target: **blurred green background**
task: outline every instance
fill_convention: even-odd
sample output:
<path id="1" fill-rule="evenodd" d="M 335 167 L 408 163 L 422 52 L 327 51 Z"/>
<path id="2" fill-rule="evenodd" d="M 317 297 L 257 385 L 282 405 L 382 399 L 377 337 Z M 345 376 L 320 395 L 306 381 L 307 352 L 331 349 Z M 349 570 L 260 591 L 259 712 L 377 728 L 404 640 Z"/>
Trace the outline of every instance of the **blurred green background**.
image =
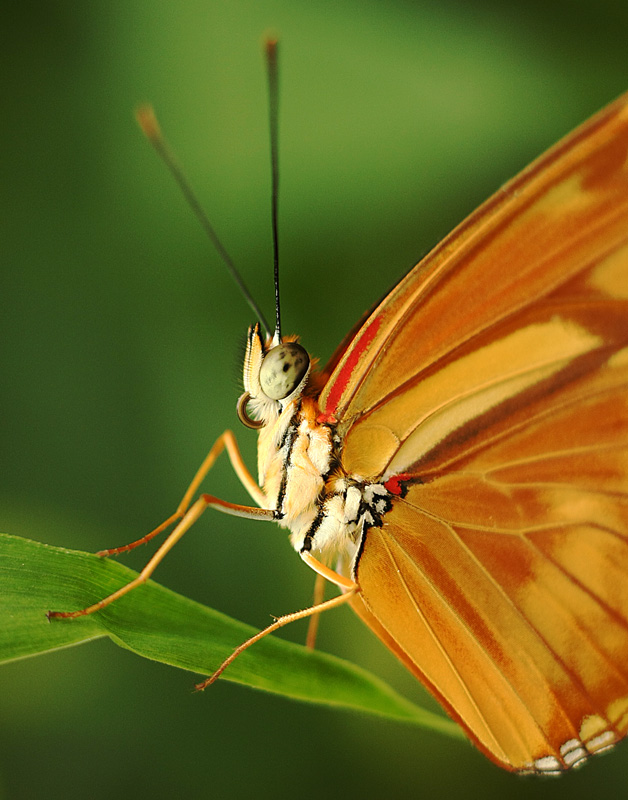
<path id="1" fill-rule="evenodd" d="M 243 336 L 252 318 L 165 170 L 137 130 L 131 110 L 149 99 L 221 236 L 261 304 L 272 314 L 267 104 L 260 38 L 269 27 L 281 34 L 281 174 L 280 225 L 284 327 L 324 360 L 363 311 L 474 207 L 558 138 L 628 88 L 628 3 L 611 0 L 548 2 L 317 0 L 210 0 L 5 3 L 2 36 L 2 180 L 0 358 L 0 530 L 88 551 L 134 540 L 171 513 L 213 439 L 235 420 Z M 191 694 L 194 676 L 140 659 L 104 640 L 9 665 L 0 670 L 0 798 L 224 797 L 229 798 L 566 797 L 624 796 L 628 776 L 627 745 L 558 781 L 526 780 L 507 775 L 468 746 L 420 730 L 267 697 L 223 682 L 201 696 Z M 156 572 L 159 582 L 255 625 L 308 604 L 313 580 L 278 528 L 207 514 Z M 345 608 L 324 618 L 319 645 L 370 668 L 421 702 L 422 691 Z M 207 482 L 207 490 L 236 501 L 247 499 L 226 463 L 218 465 Z M 237 428 L 248 462 L 254 465 L 255 435 Z M 144 549 L 124 561 L 141 567 L 150 551 Z M 302 642 L 305 627 L 296 625 L 284 634 Z"/>

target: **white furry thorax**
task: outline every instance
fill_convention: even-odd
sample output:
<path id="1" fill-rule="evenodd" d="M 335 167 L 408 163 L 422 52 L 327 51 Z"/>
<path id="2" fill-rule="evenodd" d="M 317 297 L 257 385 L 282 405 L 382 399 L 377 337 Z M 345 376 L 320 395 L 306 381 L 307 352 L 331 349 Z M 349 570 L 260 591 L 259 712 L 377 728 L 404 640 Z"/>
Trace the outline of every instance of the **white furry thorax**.
<path id="1" fill-rule="evenodd" d="M 259 482 L 267 498 L 267 507 L 275 511 L 279 524 L 292 532 L 291 541 L 296 550 L 300 550 L 306 533 L 318 515 L 321 496 L 325 494 L 325 486 L 333 461 L 332 430 L 316 421 L 318 406 L 312 398 L 302 397 L 288 403 L 274 422 L 269 422 L 259 431 L 258 452 L 258 464 Z"/>
<path id="2" fill-rule="evenodd" d="M 389 494 L 383 485 L 364 483 L 343 473 L 340 463 L 339 441 L 331 424 L 319 421 L 321 414 L 312 385 L 316 380 L 311 371 L 311 364 L 291 393 L 284 398 L 273 400 L 264 393 L 260 381 L 260 372 L 265 358 L 276 344 L 274 340 L 262 338 L 258 325 L 249 330 L 243 373 L 247 414 L 260 422 L 258 445 L 258 482 L 264 494 L 264 507 L 273 511 L 277 522 L 290 531 L 291 544 L 298 551 L 310 551 L 321 561 L 328 564 L 340 561 L 350 565 L 356 554 L 361 533 L 366 527 L 382 524 L 381 517 L 390 507 Z M 286 337 L 282 342 L 296 342 L 296 337 Z"/>
<path id="3" fill-rule="evenodd" d="M 274 422 L 270 422 L 260 430 L 258 448 L 259 480 L 267 500 L 266 507 L 273 510 L 280 525 L 290 530 L 292 546 L 298 551 L 308 550 L 325 563 L 343 562 L 349 564 L 354 560 L 363 526 L 381 525 L 381 516 L 390 508 L 390 496 L 383 485 L 357 482 L 342 473 L 334 447 L 334 432 L 331 426 L 318 422 L 319 410 L 315 399 L 305 396 L 288 403 Z"/>

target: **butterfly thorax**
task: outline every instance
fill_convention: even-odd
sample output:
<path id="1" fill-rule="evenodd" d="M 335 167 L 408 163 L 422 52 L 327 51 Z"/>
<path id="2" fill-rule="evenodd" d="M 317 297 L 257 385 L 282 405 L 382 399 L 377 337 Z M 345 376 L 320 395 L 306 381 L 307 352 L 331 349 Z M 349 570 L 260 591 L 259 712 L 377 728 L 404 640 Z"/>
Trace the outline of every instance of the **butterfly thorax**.
<path id="1" fill-rule="evenodd" d="M 301 516 L 305 523 L 315 513 L 316 501 L 324 490 L 325 482 L 333 462 L 333 453 L 331 429 L 316 422 L 316 401 L 308 397 L 301 397 L 288 403 L 274 423 L 267 424 L 259 431 L 258 450 L 258 467 L 259 481 L 268 499 L 268 507 L 276 511 L 279 522 L 292 530 L 294 525 L 299 528 Z"/>
<path id="2" fill-rule="evenodd" d="M 302 396 L 289 403 L 274 423 L 267 424 L 260 430 L 258 445 L 259 480 L 267 499 L 267 507 L 275 512 L 278 523 L 291 531 L 291 542 L 296 551 L 311 550 L 321 562 L 333 563 L 339 559 L 348 565 L 353 561 L 363 528 L 380 524 L 382 515 L 390 508 L 390 497 L 384 486 L 376 483 L 364 483 L 343 474 L 335 441 L 333 425 L 319 423 L 320 411 L 315 397 Z"/>
<path id="3" fill-rule="evenodd" d="M 292 336 L 278 344 L 271 339 L 263 340 L 257 325 L 249 330 L 244 366 L 244 386 L 246 391 L 239 407 L 242 420 L 251 427 L 259 427 L 258 452 L 258 479 L 265 496 L 265 507 L 273 511 L 277 522 L 291 531 L 291 543 L 297 551 L 311 551 L 322 562 L 352 564 L 362 533 L 368 527 L 381 524 L 382 516 L 391 508 L 391 495 L 384 485 L 359 479 L 346 473 L 341 466 L 340 439 L 331 423 L 323 420 L 317 400 L 318 375 L 311 371 L 309 357 Z M 303 356 L 308 361 L 300 372 L 294 364 Z M 255 420 L 249 417 L 246 406 L 250 407 Z M 277 388 L 278 397 L 272 397 Z M 281 396 L 288 388 L 289 394 Z"/>

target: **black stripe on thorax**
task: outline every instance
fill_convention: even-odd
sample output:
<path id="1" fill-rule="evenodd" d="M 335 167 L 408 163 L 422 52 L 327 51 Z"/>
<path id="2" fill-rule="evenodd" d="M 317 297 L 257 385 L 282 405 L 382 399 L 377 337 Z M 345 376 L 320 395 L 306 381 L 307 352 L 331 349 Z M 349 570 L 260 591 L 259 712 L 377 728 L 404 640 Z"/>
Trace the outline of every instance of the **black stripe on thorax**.
<path id="1" fill-rule="evenodd" d="M 301 400 L 299 400 L 296 406 L 293 414 L 279 443 L 279 451 L 286 447 L 288 448 L 284 458 L 282 476 L 276 503 L 274 515 L 277 520 L 283 518 L 283 513 L 282 508 L 287 487 L 288 473 L 291 462 L 293 448 L 298 434 L 298 430 L 297 419 L 300 414 L 301 408 Z"/>
<path id="2" fill-rule="evenodd" d="M 318 512 L 313 522 L 304 537 L 303 543 L 301 548 L 301 552 L 309 552 L 312 547 L 313 540 L 325 517 L 324 501 L 322 499 L 319 501 Z"/>

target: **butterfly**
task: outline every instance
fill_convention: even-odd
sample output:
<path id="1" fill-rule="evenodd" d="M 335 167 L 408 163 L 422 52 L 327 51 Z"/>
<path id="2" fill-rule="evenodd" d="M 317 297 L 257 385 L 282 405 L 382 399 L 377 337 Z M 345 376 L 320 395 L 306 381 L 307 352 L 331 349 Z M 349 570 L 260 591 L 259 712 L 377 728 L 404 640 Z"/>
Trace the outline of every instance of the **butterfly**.
<path id="1" fill-rule="evenodd" d="M 50 612 L 51 616 L 77 616 L 97 610 L 141 583 L 208 506 L 240 516 L 271 520 L 288 529 L 293 547 L 316 573 L 341 588 L 339 595 L 281 619 L 240 647 L 202 687 L 216 678 L 243 648 L 287 622 L 347 603 L 457 721 L 480 750 L 500 766 L 518 773 L 558 774 L 613 746 L 628 732 L 628 93 L 571 134 L 502 188 L 412 269 L 345 339 L 320 372 L 296 338 L 249 328 L 238 414 L 244 425 L 258 430 L 258 481 L 248 472 L 231 431 L 218 438 L 177 510 L 163 525 L 131 546 L 146 541 L 177 520 L 177 526 L 138 578 L 103 601 L 79 612 Z M 203 493 L 192 503 L 202 480 L 223 448 L 256 506 L 237 505 Z M 142 127 L 154 139 L 157 124 L 146 115 Z"/>

